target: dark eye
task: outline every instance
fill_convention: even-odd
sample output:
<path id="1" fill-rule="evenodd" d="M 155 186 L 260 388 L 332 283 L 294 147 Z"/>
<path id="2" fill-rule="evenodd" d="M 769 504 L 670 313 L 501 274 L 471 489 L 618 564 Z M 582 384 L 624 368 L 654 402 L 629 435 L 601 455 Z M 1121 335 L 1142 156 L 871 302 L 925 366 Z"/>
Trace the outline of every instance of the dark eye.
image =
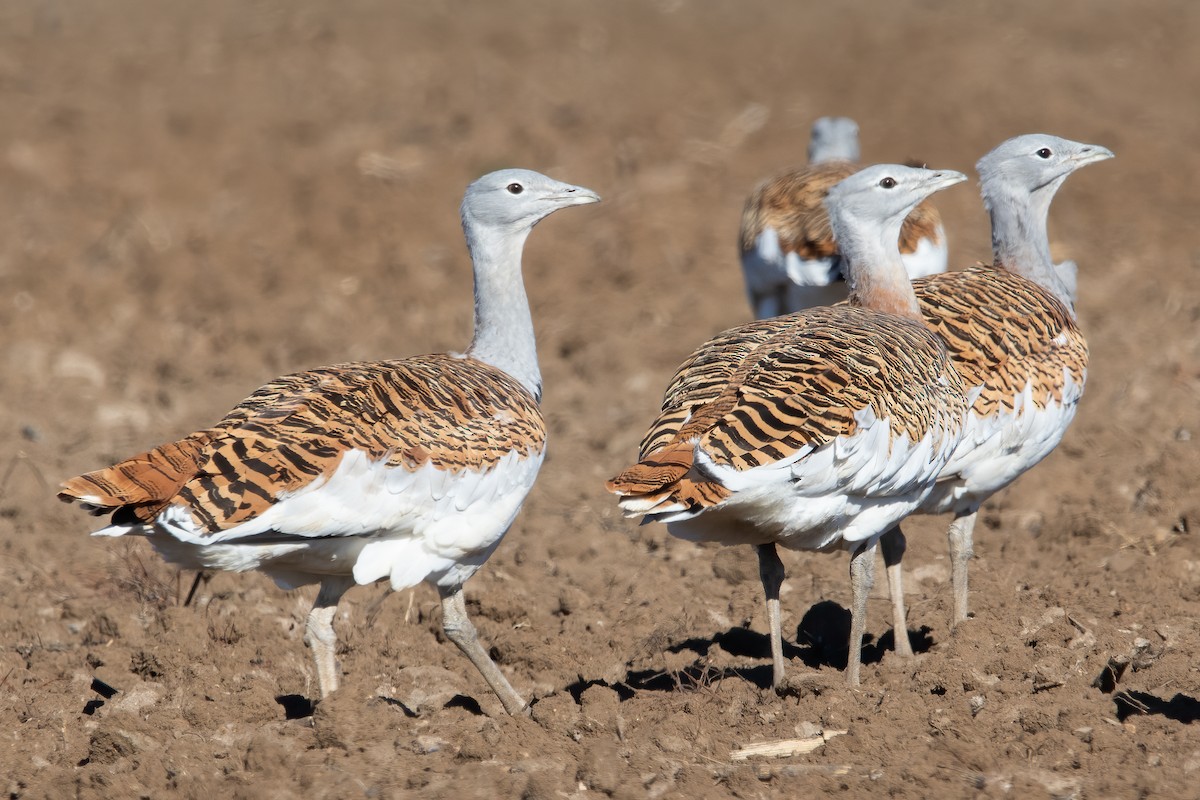
<path id="1" fill-rule="evenodd" d="M 514 183 L 509 184 L 506 188 L 508 192 L 514 195 L 517 195 L 523 193 L 524 187 L 519 183 Z"/>
<path id="2" fill-rule="evenodd" d="M 890 189 L 896 187 L 896 181 L 891 177 L 885 177 L 879 182 L 879 186 L 885 189 Z"/>
<path id="3" fill-rule="evenodd" d="M 1036 154 L 1039 157 L 1043 159 L 1049 159 L 1052 154 L 1051 150 L 1048 148 L 1042 148 L 1037 151 Z"/>

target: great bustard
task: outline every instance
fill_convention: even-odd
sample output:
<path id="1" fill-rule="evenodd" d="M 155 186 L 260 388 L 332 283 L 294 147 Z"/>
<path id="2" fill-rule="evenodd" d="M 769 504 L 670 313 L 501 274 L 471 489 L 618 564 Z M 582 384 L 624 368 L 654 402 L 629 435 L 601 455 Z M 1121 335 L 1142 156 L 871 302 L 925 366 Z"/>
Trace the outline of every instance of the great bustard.
<path id="1" fill-rule="evenodd" d="M 964 381 L 984 387 L 970 410 L 963 439 L 921 507 L 922 512 L 956 514 L 948 532 L 955 625 L 968 617 L 967 563 L 971 555 L 975 516 L 982 503 L 1046 457 L 1058 444 L 1074 416 L 1084 389 L 1088 363 L 1087 344 L 1075 320 L 1073 266 L 1069 275 L 1051 261 L 1047 229 L 1048 212 L 1053 197 L 1067 177 L 1082 166 L 1114 157 L 1109 149 L 1042 134 L 1030 134 L 1005 141 L 977 162 L 983 200 L 991 219 L 994 264 L 917 279 L 913 284 L 924 319 L 943 338 Z M 898 530 L 885 536 L 884 545 L 903 551 L 903 539 Z"/>
<path id="2" fill-rule="evenodd" d="M 747 324 L 722 333 L 695 351 L 678 369 L 665 394 L 660 414 L 641 441 L 639 460 L 607 483 L 627 515 L 667 523 L 670 533 L 685 539 L 756 546 L 766 596 L 776 690 L 785 685 L 779 598 L 784 571 L 775 546 L 801 550 L 849 549 L 853 602 L 847 680 L 858 684 L 866 599 L 873 580 L 876 543 L 883 533 L 917 508 L 956 446 L 971 393 L 954 369 L 942 342 L 924 324 L 896 243 L 903 220 L 924 197 L 966 179 L 961 173 L 882 164 L 856 172 L 831 190 L 826 203 L 847 262 L 851 306 L 817 308 Z"/>
<path id="3" fill-rule="evenodd" d="M 215 425 L 107 468 L 65 481 L 59 497 L 113 518 L 97 535 L 143 534 L 167 560 L 194 569 L 261 570 L 286 589 L 317 582 L 321 585 L 306 627 L 306 640 L 312 649 L 322 698 L 338 687 L 333 619 L 339 598 L 352 586 L 387 579 L 395 590 L 428 581 L 441 593 L 445 633 L 478 668 L 510 714 L 526 706 L 481 645 L 466 612 L 461 586 L 489 557 L 513 521 L 542 464 L 547 433 L 539 406 L 542 387 L 533 329 L 521 272 L 522 246 L 535 223 L 560 208 L 599 201 L 597 194 L 526 170 L 505 170 L 485 175 L 468 187 L 460 211 L 475 278 L 475 336 L 465 354 L 436 354 L 397 360 L 343 364 L 281 377 L 257 390 Z"/>

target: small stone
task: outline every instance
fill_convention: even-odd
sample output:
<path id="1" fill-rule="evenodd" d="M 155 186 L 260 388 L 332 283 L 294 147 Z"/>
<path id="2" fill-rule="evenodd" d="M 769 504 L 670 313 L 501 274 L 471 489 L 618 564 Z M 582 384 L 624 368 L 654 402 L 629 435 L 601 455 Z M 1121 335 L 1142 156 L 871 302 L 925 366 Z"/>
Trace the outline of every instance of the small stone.
<path id="1" fill-rule="evenodd" d="M 430 665 L 415 665 L 401 669 L 396 676 L 395 685 L 395 697 L 411 712 L 420 716 L 426 715 L 440 710 L 455 697 L 464 693 L 462 676 L 445 669 Z"/>
<path id="2" fill-rule="evenodd" d="M 127 693 L 120 695 L 112 703 L 113 710 L 123 711 L 135 714 L 139 713 L 144 709 L 151 707 L 157 703 L 162 694 L 161 687 L 157 684 L 143 684 L 130 689 Z"/>
<path id="3" fill-rule="evenodd" d="M 818 724 L 811 722 L 805 721 L 796 725 L 794 729 L 797 737 L 803 739 L 810 738 L 814 738 L 822 735 L 822 727 Z"/>
<path id="4" fill-rule="evenodd" d="M 430 735 L 419 735 L 415 737 L 412 750 L 419 755 L 426 755 L 438 752 L 444 748 L 447 744 L 446 740 L 436 736 Z"/>

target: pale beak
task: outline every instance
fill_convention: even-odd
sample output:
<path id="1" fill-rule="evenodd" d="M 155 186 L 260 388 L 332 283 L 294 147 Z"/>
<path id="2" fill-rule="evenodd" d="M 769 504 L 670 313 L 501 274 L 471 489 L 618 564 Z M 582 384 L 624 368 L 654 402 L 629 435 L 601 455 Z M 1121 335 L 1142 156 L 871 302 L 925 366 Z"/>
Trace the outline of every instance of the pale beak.
<path id="1" fill-rule="evenodd" d="M 554 194 L 553 198 L 558 201 L 567 206 L 588 204 L 600 202 L 601 198 L 597 193 L 585 187 L 572 185 L 563 184 L 561 188 Z"/>
<path id="2" fill-rule="evenodd" d="M 1075 153 L 1071 155 L 1070 160 L 1077 166 L 1081 166 L 1115 157 L 1113 152 L 1106 148 L 1096 145 L 1082 145 Z"/>

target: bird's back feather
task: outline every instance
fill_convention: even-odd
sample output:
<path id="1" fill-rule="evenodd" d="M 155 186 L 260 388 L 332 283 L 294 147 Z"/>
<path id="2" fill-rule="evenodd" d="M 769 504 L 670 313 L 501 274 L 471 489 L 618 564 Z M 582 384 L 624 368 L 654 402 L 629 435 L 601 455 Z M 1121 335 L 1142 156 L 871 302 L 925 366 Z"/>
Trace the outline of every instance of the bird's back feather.
<path id="1" fill-rule="evenodd" d="M 965 407 L 965 386 L 949 364 L 943 344 L 926 328 L 915 321 L 848 307 L 814 309 L 752 323 L 724 332 L 696 351 L 678 370 L 667 391 L 660 414 L 643 439 L 638 463 L 608 482 L 609 490 L 624 497 L 622 507 L 634 513 L 649 500 L 662 507 L 674 504 L 696 510 L 720 504 L 732 491 L 728 476 L 765 467 L 786 466 L 842 438 L 858 434 L 861 420 L 886 420 L 891 438 L 902 436 L 910 443 L 957 433 Z"/>
<path id="2" fill-rule="evenodd" d="M 486 471 L 514 452 L 523 458 L 542 452 L 546 429 L 536 401 L 514 378 L 477 360 L 444 355 L 429 355 L 400 360 L 337 365 L 281 377 L 258 389 L 211 428 L 116 465 L 63 483 L 60 497 L 115 511 L 114 521 L 147 522 L 169 505 L 184 509 L 201 535 L 215 534 L 248 522 L 301 489 L 332 477 L 347 452 L 356 450 L 370 460 L 409 473 L 428 466 L 439 472 Z"/>

